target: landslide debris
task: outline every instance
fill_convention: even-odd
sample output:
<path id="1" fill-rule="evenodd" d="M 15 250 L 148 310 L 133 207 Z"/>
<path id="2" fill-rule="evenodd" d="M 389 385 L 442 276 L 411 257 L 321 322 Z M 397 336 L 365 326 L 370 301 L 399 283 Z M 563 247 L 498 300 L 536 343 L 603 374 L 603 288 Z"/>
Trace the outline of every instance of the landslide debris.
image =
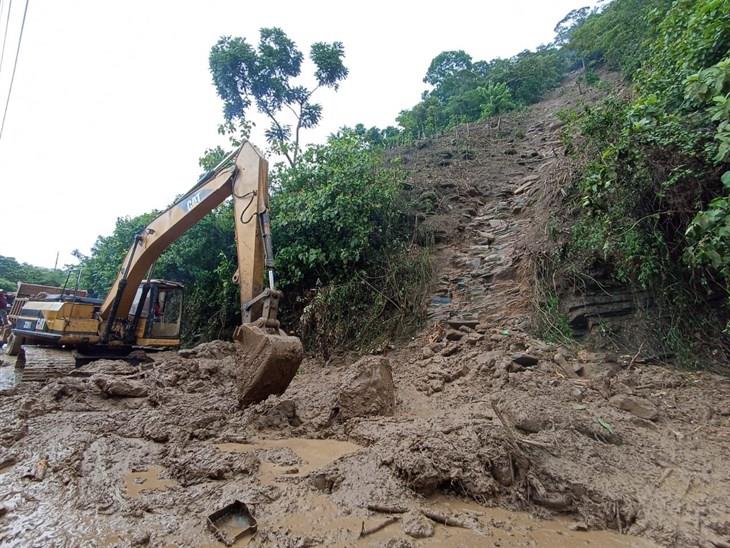
<path id="1" fill-rule="evenodd" d="M 530 335 L 531 281 L 524 256 L 525 243 L 541 214 L 534 209 L 543 179 L 562 160 L 556 112 L 585 99 L 570 81 L 547 100 L 526 111 L 503 118 L 499 129 L 487 123 L 398 152 L 415 189 L 432 208 L 424 223 L 434 236 L 436 273 L 429 310 L 431 321 L 413 340 L 397 342 L 383 355 L 322 360 L 307 358 L 286 393 L 242 409 L 238 405 L 235 344 L 216 341 L 176 353 L 156 353 L 151 363 L 94 362 L 43 386 L 26 383 L 0 393 L 0 544 L 11 545 L 96 543 L 182 546 L 212 544 L 204 517 L 236 499 L 254 507 L 260 530 L 250 546 L 426 546 L 536 543 L 536 529 L 549 545 L 565 544 L 568 539 L 591 540 L 600 546 L 643 545 L 689 546 L 730 544 L 730 381 L 708 372 L 682 371 L 625 356 L 550 343 Z M 399 519 L 364 537 L 358 535 L 390 518 L 386 508 L 404 510 Z M 535 516 L 571 520 L 540 522 L 495 508 L 526 511 Z M 458 527 L 426 517 L 423 508 L 463 526 Z M 44 468 L 34 482 L 23 474 Z"/>

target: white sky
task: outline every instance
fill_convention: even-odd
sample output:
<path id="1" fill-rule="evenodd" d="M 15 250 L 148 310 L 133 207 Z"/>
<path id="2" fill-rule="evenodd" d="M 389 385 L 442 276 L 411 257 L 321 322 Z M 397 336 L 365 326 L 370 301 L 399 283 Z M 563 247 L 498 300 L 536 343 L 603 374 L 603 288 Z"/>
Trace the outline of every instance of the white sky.
<path id="1" fill-rule="evenodd" d="M 312 41 L 343 41 L 350 74 L 337 93 L 327 90 L 315 96 L 325 107 L 321 126 L 304 134 L 305 142 L 320 142 L 341 125 L 392 126 L 399 111 L 415 105 L 426 86 L 421 81 L 432 58 L 443 50 L 465 49 L 476 60 L 510 56 L 552 40 L 554 26 L 569 10 L 584 5 L 586 0 L 499 0 L 434 2 L 281 0 L 277 2 L 154 0 L 31 0 L 5 131 L 0 142 L 0 254 L 41 266 L 52 266 L 59 251 L 59 266 L 73 261 L 69 253 L 76 247 L 86 254 L 99 234 L 110 234 L 118 216 L 133 215 L 168 205 L 175 196 L 193 185 L 201 171 L 196 161 L 206 148 L 226 141 L 216 133 L 222 118 L 222 105 L 212 85 L 207 62 L 209 49 L 222 34 L 239 35 L 256 45 L 260 27 L 280 26 L 306 54 Z M 4 106 L 24 0 L 15 0 L 0 82 L 0 114 Z M 263 149 L 262 125 L 251 137 Z"/>

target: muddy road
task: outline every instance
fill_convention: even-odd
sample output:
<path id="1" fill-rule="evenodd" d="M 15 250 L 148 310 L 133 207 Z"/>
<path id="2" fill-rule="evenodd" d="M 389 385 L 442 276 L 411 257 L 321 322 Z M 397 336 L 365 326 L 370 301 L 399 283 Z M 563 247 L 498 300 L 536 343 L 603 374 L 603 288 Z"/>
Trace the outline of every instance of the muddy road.
<path id="1" fill-rule="evenodd" d="M 306 359 L 286 393 L 242 410 L 237 406 L 234 345 L 217 341 L 180 353 L 161 353 L 142 366 L 104 360 L 85 365 L 72 375 L 45 384 L 15 384 L 11 365 L 0 369 L 0 544 L 10 546 L 222 546 L 206 526 L 206 516 L 238 499 L 248 505 L 258 523 L 257 533 L 236 543 L 241 546 L 371 546 L 375 547 L 484 546 L 730 546 L 730 385 L 727 377 L 705 372 L 680 371 L 671 364 L 647 363 L 643 356 L 547 343 L 530 335 L 530 281 L 524 258 L 526 242 L 544 212 L 538 211 L 539 183 L 561 159 L 556 112 L 585 98 L 569 82 L 546 101 L 501 122 L 499 130 L 484 124 L 399 152 L 415 188 L 433 192 L 440 207 L 426 221 L 437 239 L 434 251 L 436 270 L 428 325 L 411 340 L 397 341 L 383 355 Z"/>

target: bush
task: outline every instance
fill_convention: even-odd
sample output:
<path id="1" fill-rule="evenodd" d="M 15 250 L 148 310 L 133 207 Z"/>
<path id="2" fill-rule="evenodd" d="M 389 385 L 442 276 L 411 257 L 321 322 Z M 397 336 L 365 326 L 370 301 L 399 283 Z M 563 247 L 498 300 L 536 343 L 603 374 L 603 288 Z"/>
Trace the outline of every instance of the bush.
<path id="1" fill-rule="evenodd" d="M 330 138 L 328 144 L 309 148 L 297 166 L 279 171 L 275 177 L 277 189 L 271 200 L 276 261 L 282 286 L 289 297 L 288 302 L 297 313 L 302 312 L 300 329 L 306 346 L 326 354 L 337 348 L 374 349 L 390 338 L 407 332 L 424 318 L 425 292 L 430 280 L 429 260 L 425 252 L 408 244 L 411 228 L 405 213 L 407 208 L 402 187 L 404 174 L 398 169 L 384 167 L 381 148 L 372 146 L 370 137 L 361 132 L 347 130 Z"/>
<path id="2" fill-rule="evenodd" d="M 354 272 L 381 262 L 384 253 L 398 245 L 408 235 L 403 212 L 401 186 L 404 176 L 399 170 L 383 168 L 382 154 L 362 137 L 348 131 L 331 138 L 326 145 L 310 147 L 296 167 L 280 170 L 275 175 L 276 190 L 271 199 L 276 265 L 284 287 L 301 290 L 351 279 Z"/>
<path id="3" fill-rule="evenodd" d="M 730 43 L 730 0 L 675 1 L 669 8 L 664 1 L 642 3 L 631 0 L 616 0 L 603 14 L 592 16 L 574 35 L 574 47 L 586 49 L 592 44 L 606 56 L 613 51 L 621 66 L 634 78 L 636 92 L 631 100 L 614 98 L 564 118 L 569 121 L 568 144 L 584 168 L 572 187 L 572 200 L 579 213 L 571 229 L 571 241 L 563 252 L 577 270 L 588 273 L 598 264 L 617 281 L 636 285 L 651 291 L 673 321 L 673 334 L 683 331 L 677 319 L 694 315 L 690 308 L 717 321 L 718 314 L 709 314 L 710 304 L 716 302 L 718 294 L 728 295 L 730 284 L 730 251 L 726 243 L 730 230 L 730 201 L 720 178 L 730 183 L 730 174 L 723 176 L 728 167 L 730 101 L 730 61 L 723 58 Z M 614 50 L 614 23 L 636 18 L 629 30 L 637 43 L 645 44 L 640 51 Z M 594 33 L 589 37 L 586 29 L 603 29 L 613 29 Z M 727 307 L 719 316 L 729 316 Z M 707 323 L 704 330 L 714 329 Z"/>

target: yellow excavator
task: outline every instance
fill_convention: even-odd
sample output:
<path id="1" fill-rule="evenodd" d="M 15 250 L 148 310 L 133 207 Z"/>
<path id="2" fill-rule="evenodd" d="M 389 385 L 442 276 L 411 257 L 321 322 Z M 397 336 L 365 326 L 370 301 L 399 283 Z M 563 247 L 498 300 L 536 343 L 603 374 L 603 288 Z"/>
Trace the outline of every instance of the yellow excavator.
<path id="1" fill-rule="evenodd" d="M 233 334 L 237 346 L 236 361 L 240 371 L 239 400 L 244 405 L 263 400 L 271 394 L 282 394 L 296 373 L 303 357 L 302 341 L 282 331 L 277 318 L 278 304 L 282 294 L 275 288 L 273 254 L 268 206 L 268 164 L 260 152 L 249 142 L 245 142 L 200 179 L 197 184 L 137 234 L 121 266 L 118 276 L 104 300 L 63 294 L 27 301 L 19 312 L 7 348 L 8 355 L 17 355 L 17 367 L 22 368 L 21 380 L 42 381 L 52 377 L 68 374 L 76 366 L 99 358 L 128 356 L 136 350 L 171 349 L 179 346 L 183 296 L 183 287 L 180 283 L 150 278 L 150 273 L 157 258 L 186 231 L 230 196 L 233 200 L 238 267 L 234 280 L 240 287 L 242 323 Z"/>

